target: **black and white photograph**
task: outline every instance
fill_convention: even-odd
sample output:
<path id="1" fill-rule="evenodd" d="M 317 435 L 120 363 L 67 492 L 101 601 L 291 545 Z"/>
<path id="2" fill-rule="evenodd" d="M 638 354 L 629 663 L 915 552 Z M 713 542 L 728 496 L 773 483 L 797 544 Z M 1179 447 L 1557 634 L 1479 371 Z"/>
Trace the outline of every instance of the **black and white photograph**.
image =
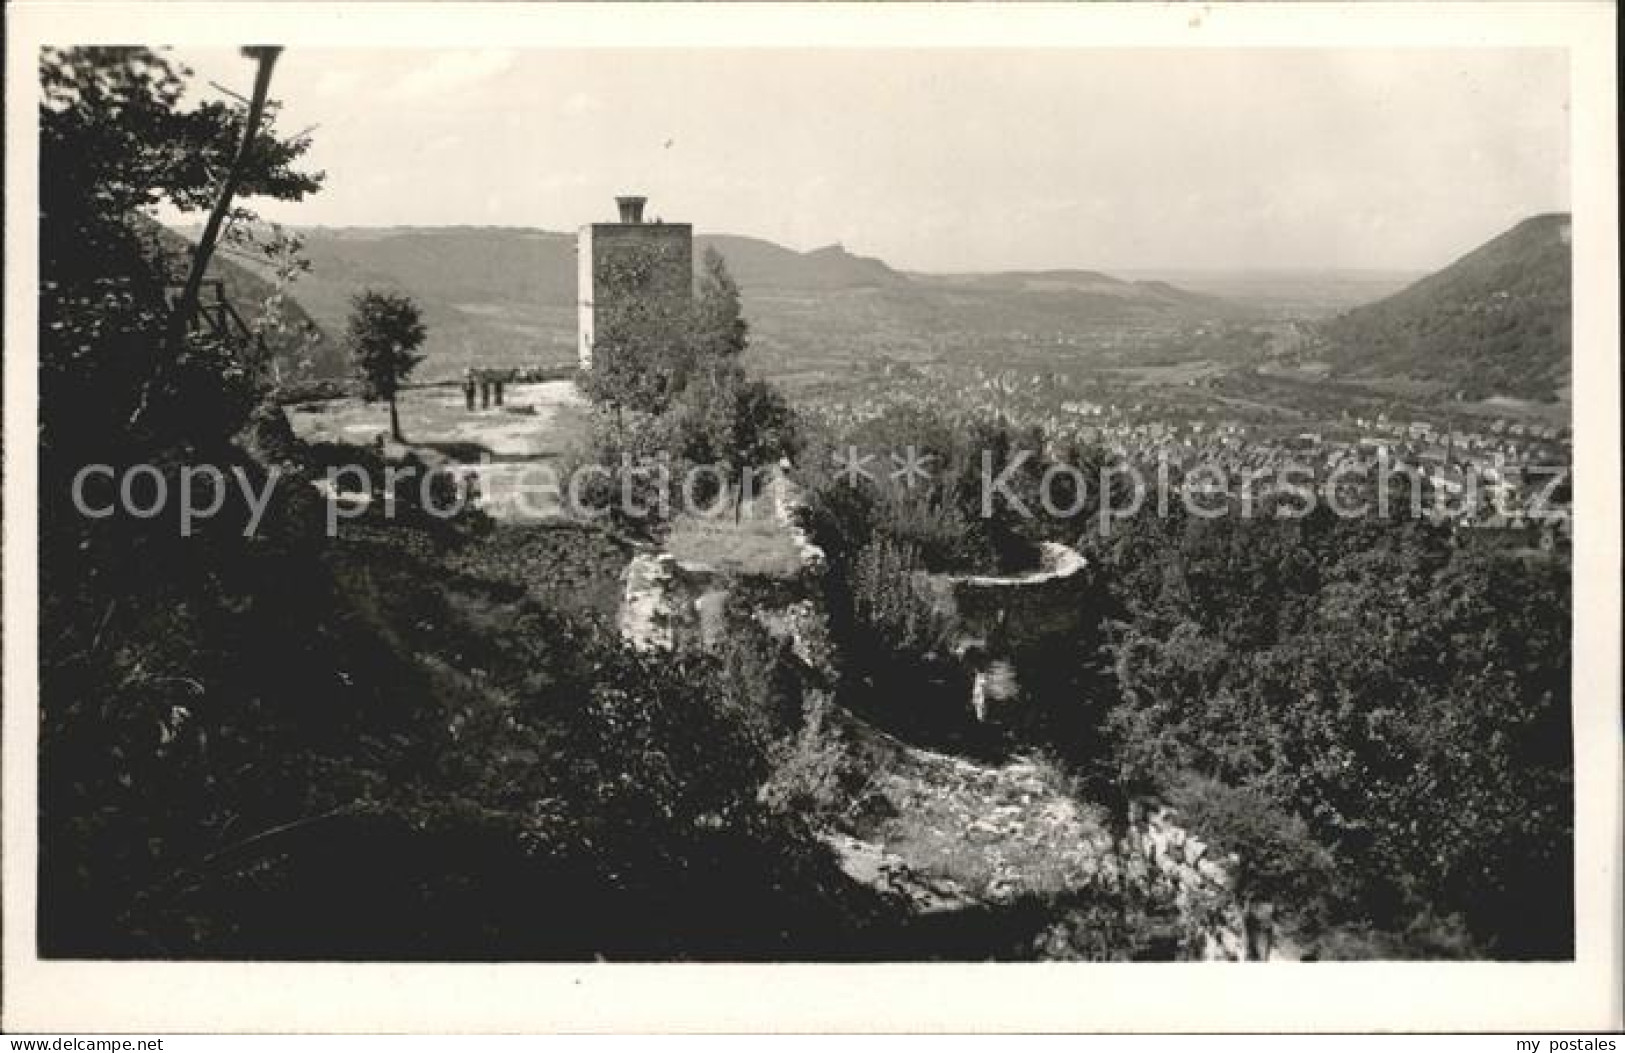
<path id="1" fill-rule="evenodd" d="M 46 967 L 259 963 L 835 966 L 1049 962 L 1067 997 L 1085 999 L 1094 968 L 1259 963 L 1312 987 L 1340 963 L 1619 965 L 1618 288 L 1581 278 L 1580 246 L 1610 254 L 1584 274 L 1617 277 L 1617 229 L 1579 187 L 1613 187 L 1614 129 L 1600 143 L 1573 46 L 1472 28 L 1476 5 L 1413 38 L 1295 37 L 1290 47 L 1200 34 L 1240 11 L 1173 4 L 1162 43 L 1018 42 L 721 42 L 549 43 L 545 33 L 399 37 L 241 31 L 117 37 L 67 15 L 9 50 L 8 137 L 31 200 L 6 228 L 6 950 Z M 1547 10 L 1602 28 L 1613 8 L 1582 2 Z"/>

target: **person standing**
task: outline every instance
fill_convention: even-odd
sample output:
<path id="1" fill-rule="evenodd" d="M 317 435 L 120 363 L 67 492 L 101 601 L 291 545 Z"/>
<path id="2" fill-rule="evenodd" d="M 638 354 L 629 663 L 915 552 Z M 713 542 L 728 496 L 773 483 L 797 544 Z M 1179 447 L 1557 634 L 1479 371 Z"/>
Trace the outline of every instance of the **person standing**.
<path id="1" fill-rule="evenodd" d="M 462 385 L 467 410 L 471 412 L 475 409 L 475 382 L 472 369 L 466 369 Z"/>

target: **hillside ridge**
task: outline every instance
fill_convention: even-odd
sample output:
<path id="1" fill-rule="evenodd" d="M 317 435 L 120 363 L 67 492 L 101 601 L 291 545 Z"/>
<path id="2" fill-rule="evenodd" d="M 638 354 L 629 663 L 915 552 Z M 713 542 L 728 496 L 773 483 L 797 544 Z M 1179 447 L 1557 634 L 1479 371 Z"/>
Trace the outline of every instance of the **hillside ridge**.
<path id="1" fill-rule="evenodd" d="M 1565 398 L 1571 379 L 1572 305 L 1571 218 L 1568 213 L 1544 213 L 1527 219 L 1389 297 L 1345 312 L 1324 325 L 1325 357 L 1343 375 L 1407 377 L 1439 387 L 1442 393 L 1467 398 L 1507 396 L 1552 400 Z"/>

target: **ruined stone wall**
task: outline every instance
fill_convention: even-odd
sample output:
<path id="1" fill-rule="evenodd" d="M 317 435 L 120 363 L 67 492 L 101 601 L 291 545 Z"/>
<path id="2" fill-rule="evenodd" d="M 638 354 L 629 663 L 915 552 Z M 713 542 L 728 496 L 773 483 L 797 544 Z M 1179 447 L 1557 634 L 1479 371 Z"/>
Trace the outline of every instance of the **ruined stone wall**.
<path id="1" fill-rule="evenodd" d="M 1169 896 L 1178 908 L 1185 926 L 1195 935 L 1197 955 L 1203 960 L 1255 960 L 1270 957 L 1266 940 L 1261 948 L 1258 940 L 1249 941 L 1249 920 L 1236 900 L 1232 878 L 1234 862 L 1179 825 L 1177 814 L 1164 806 L 1147 811 L 1139 808 L 1122 841 L 1125 878 Z"/>
<path id="2" fill-rule="evenodd" d="M 669 650 L 689 646 L 712 647 L 722 638 L 731 596 L 726 576 L 715 567 L 695 561 L 680 561 L 668 553 L 646 553 L 633 557 L 623 575 L 623 595 L 617 623 L 623 639 L 636 648 Z M 818 599 L 817 578 L 825 568 L 824 552 L 809 540 L 794 518 L 801 499 L 782 468 L 776 469 L 769 483 L 773 512 L 795 544 L 800 557 L 799 574 L 775 587 L 751 590 L 755 608 L 749 613 L 773 634 L 789 641 L 796 657 L 819 673 L 829 672 L 831 648 L 827 620 Z"/>

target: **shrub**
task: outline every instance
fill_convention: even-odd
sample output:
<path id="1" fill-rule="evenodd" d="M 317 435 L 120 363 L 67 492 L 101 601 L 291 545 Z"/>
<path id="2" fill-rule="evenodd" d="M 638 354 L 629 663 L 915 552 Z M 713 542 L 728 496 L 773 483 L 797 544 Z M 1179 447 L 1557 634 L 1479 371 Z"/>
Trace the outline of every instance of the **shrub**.
<path id="1" fill-rule="evenodd" d="M 949 641 L 947 619 L 920 589 L 917 578 L 923 568 L 915 550 L 882 536 L 866 545 L 858 552 L 851 571 L 852 618 L 858 631 L 872 639 L 878 650 L 924 658 L 945 654 Z"/>
<path id="2" fill-rule="evenodd" d="M 845 750 L 832 723 L 833 702 L 828 694 L 821 692 L 807 693 L 802 709 L 800 728 L 774 744 L 770 752 L 770 774 L 758 792 L 758 799 L 773 813 L 792 815 L 815 821 L 830 815 L 841 799 L 843 776 L 847 763 Z"/>

